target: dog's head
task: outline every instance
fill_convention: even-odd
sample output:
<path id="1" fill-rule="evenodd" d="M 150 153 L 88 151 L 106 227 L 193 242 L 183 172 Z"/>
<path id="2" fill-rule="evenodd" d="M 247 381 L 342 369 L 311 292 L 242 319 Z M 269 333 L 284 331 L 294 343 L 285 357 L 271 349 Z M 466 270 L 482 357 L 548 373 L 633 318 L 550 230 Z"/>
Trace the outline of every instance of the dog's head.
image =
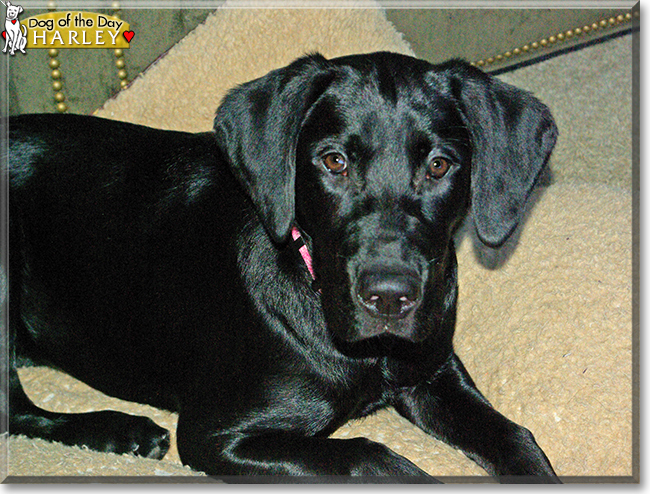
<path id="1" fill-rule="evenodd" d="M 7 7 L 6 14 L 6 19 L 9 20 L 16 20 L 19 14 L 23 12 L 23 6 L 13 5 L 9 2 L 7 2 L 6 7 Z"/>
<path id="2" fill-rule="evenodd" d="M 479 238 L 490 246 L 499 246 L 511 235 L 522 215 L 525 202 L 554 145 L 558 132 L 548 109 L 529 94 L 490 77 L 467 63 L 455 60 L 437 66 L 409 57 L 385 52 L 327 60 L 316 54 L 232 90 L 217 111 L 215 133 L 236 175 L 256 205 L 262 222 L 275 242 L 284 242 L 295 222 L 307 233 L 322 291 L 322 302 L 329 328 L 340 340 L 352 342 L 389 334 L 417 343 L 440 331 L 453 318 L 456 296 L 456 279 L 452 235 L 470 206 Z"/>

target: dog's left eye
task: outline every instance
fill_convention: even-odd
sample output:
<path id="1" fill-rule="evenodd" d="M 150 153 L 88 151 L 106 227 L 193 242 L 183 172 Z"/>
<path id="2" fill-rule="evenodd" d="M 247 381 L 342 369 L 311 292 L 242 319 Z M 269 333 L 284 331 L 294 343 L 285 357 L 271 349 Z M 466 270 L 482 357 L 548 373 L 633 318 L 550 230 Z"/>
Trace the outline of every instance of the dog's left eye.
<path id="1" fill-rule="evenodd" d="M 444 177 L 452 166 L 452 163 L 448 159 L 440 157 L 436 157 L 430 161 L 426 175 L 428 179 L 433 179 L 438 180 Z"/>
<path id="2" fill-rule="evenodd" d="M 346 157 L 339 153 L 330 153 L 325 155 L 321 158 L 323 164 L 328 171 L 334 174 L 341 174 L 347 177 L 347 171 L 348 163 Z"/>

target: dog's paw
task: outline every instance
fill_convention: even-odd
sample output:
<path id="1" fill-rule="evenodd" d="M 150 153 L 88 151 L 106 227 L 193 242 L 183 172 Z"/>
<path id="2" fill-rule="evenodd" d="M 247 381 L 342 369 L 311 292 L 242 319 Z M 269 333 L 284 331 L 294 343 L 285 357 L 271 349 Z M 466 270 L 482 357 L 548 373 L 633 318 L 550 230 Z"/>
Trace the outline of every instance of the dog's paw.
<path id="1" fill-rule="evenodd" d="M 115 414 L 115 420 L 113 423 L 113 439 L 106 442 L 112 451 L 119 454 L 130 453 L 140 456 L 155 459 L 162 459 L 169 449 L 170 443 L 170 433 L 147 417 L 135 416 L 125 414 L 117 412 L 102 412 L 105 413 Z"/>
<path id="2" fill-rule="evenodd" d="M 124 413 L 113 411 L 104 411 L 85 414 L 79 414 L 67 425 L 66 429 L 71 430 L 73 425 L 83 426 L 75 429 L 74 437 L 63 439 L 63 442 L 77 444 L 97 451 L 121 454 L 131 454 L 154 459 L 162 459 L 169 449 L 170 443 L 170 433 L 147 417 L 129 415 Z"/>
<path id="3" fill-rule="evenodd" d="M 432 477 L 409 460 L 393 451 L 385 445 L 363 438 L 357 438 L 354 443 L 360 453 L 350 473 L 354 476 L 360 476 L 374 482 L 388 481 L 392 483 L 440 483 L 440 481 Z"/>

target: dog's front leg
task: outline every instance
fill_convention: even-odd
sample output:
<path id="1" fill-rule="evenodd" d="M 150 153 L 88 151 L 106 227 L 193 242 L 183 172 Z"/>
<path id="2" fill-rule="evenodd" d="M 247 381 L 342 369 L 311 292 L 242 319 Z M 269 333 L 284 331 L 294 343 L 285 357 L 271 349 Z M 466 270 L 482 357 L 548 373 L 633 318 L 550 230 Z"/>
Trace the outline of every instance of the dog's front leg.
<path id="1" fill-rule="evenodd" d="M 203 471 L 212 476 L 262 476 L 257 480 L 264 482 L 264 476 L 308 476 L 322 478 L 324 482 L 329 477 L 357 476 L 369 481 L 392 478 L 392 481 L 410 483 L 436 483 L 438 482 L 408 460 L 383 445 L 364 438 L 342 439 L 308 436 L 287 430 L 280 431 L 262 427 L 247 431 L 232 429 L 209 433 L 193 421 L 184 421 L 182 413 L 179 419 L 177 444 L 181 460 L 192 468 Z M 235 477 L 228 480 L 237 482 Z"/>
<path id="2" fill-rule="evenodd" d="M 527 429 L 514 423 L 495 410 L 478 390 L 458 357 L 453 353 L 444 367 L 429 380 L 411 388 L 403 388 L 394 406 L 399 412 L 428 433 L 459 449 L 476 462 L 492 475 L 498 476 L 500 481 L 506 483 L 560 483 L 548 459 Z"/>

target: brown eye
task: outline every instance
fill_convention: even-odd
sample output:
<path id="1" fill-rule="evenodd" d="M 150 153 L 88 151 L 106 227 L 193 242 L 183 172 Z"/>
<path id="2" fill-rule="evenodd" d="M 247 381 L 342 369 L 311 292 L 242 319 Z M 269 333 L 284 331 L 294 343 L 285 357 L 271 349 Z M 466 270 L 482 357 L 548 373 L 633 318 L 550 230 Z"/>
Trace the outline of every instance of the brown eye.
<path id="1" fill-rule="evenodd" d="M 322 161 L 327 170 L 334 174 L 341 174 L 347 176 L 347 167 L 348 165 L 347 160 L 342 154 L 336 153 L 330 153 L 322 157 Z"/>
<path id="2" fill-rule="evenodd" d="M 435 179 L 437 180 L 443 178 L 447 173 L 451 167 L 451 162 L 445 158 L 437 157 L 430 162 L 427 174 L 427 179 Z"/>

